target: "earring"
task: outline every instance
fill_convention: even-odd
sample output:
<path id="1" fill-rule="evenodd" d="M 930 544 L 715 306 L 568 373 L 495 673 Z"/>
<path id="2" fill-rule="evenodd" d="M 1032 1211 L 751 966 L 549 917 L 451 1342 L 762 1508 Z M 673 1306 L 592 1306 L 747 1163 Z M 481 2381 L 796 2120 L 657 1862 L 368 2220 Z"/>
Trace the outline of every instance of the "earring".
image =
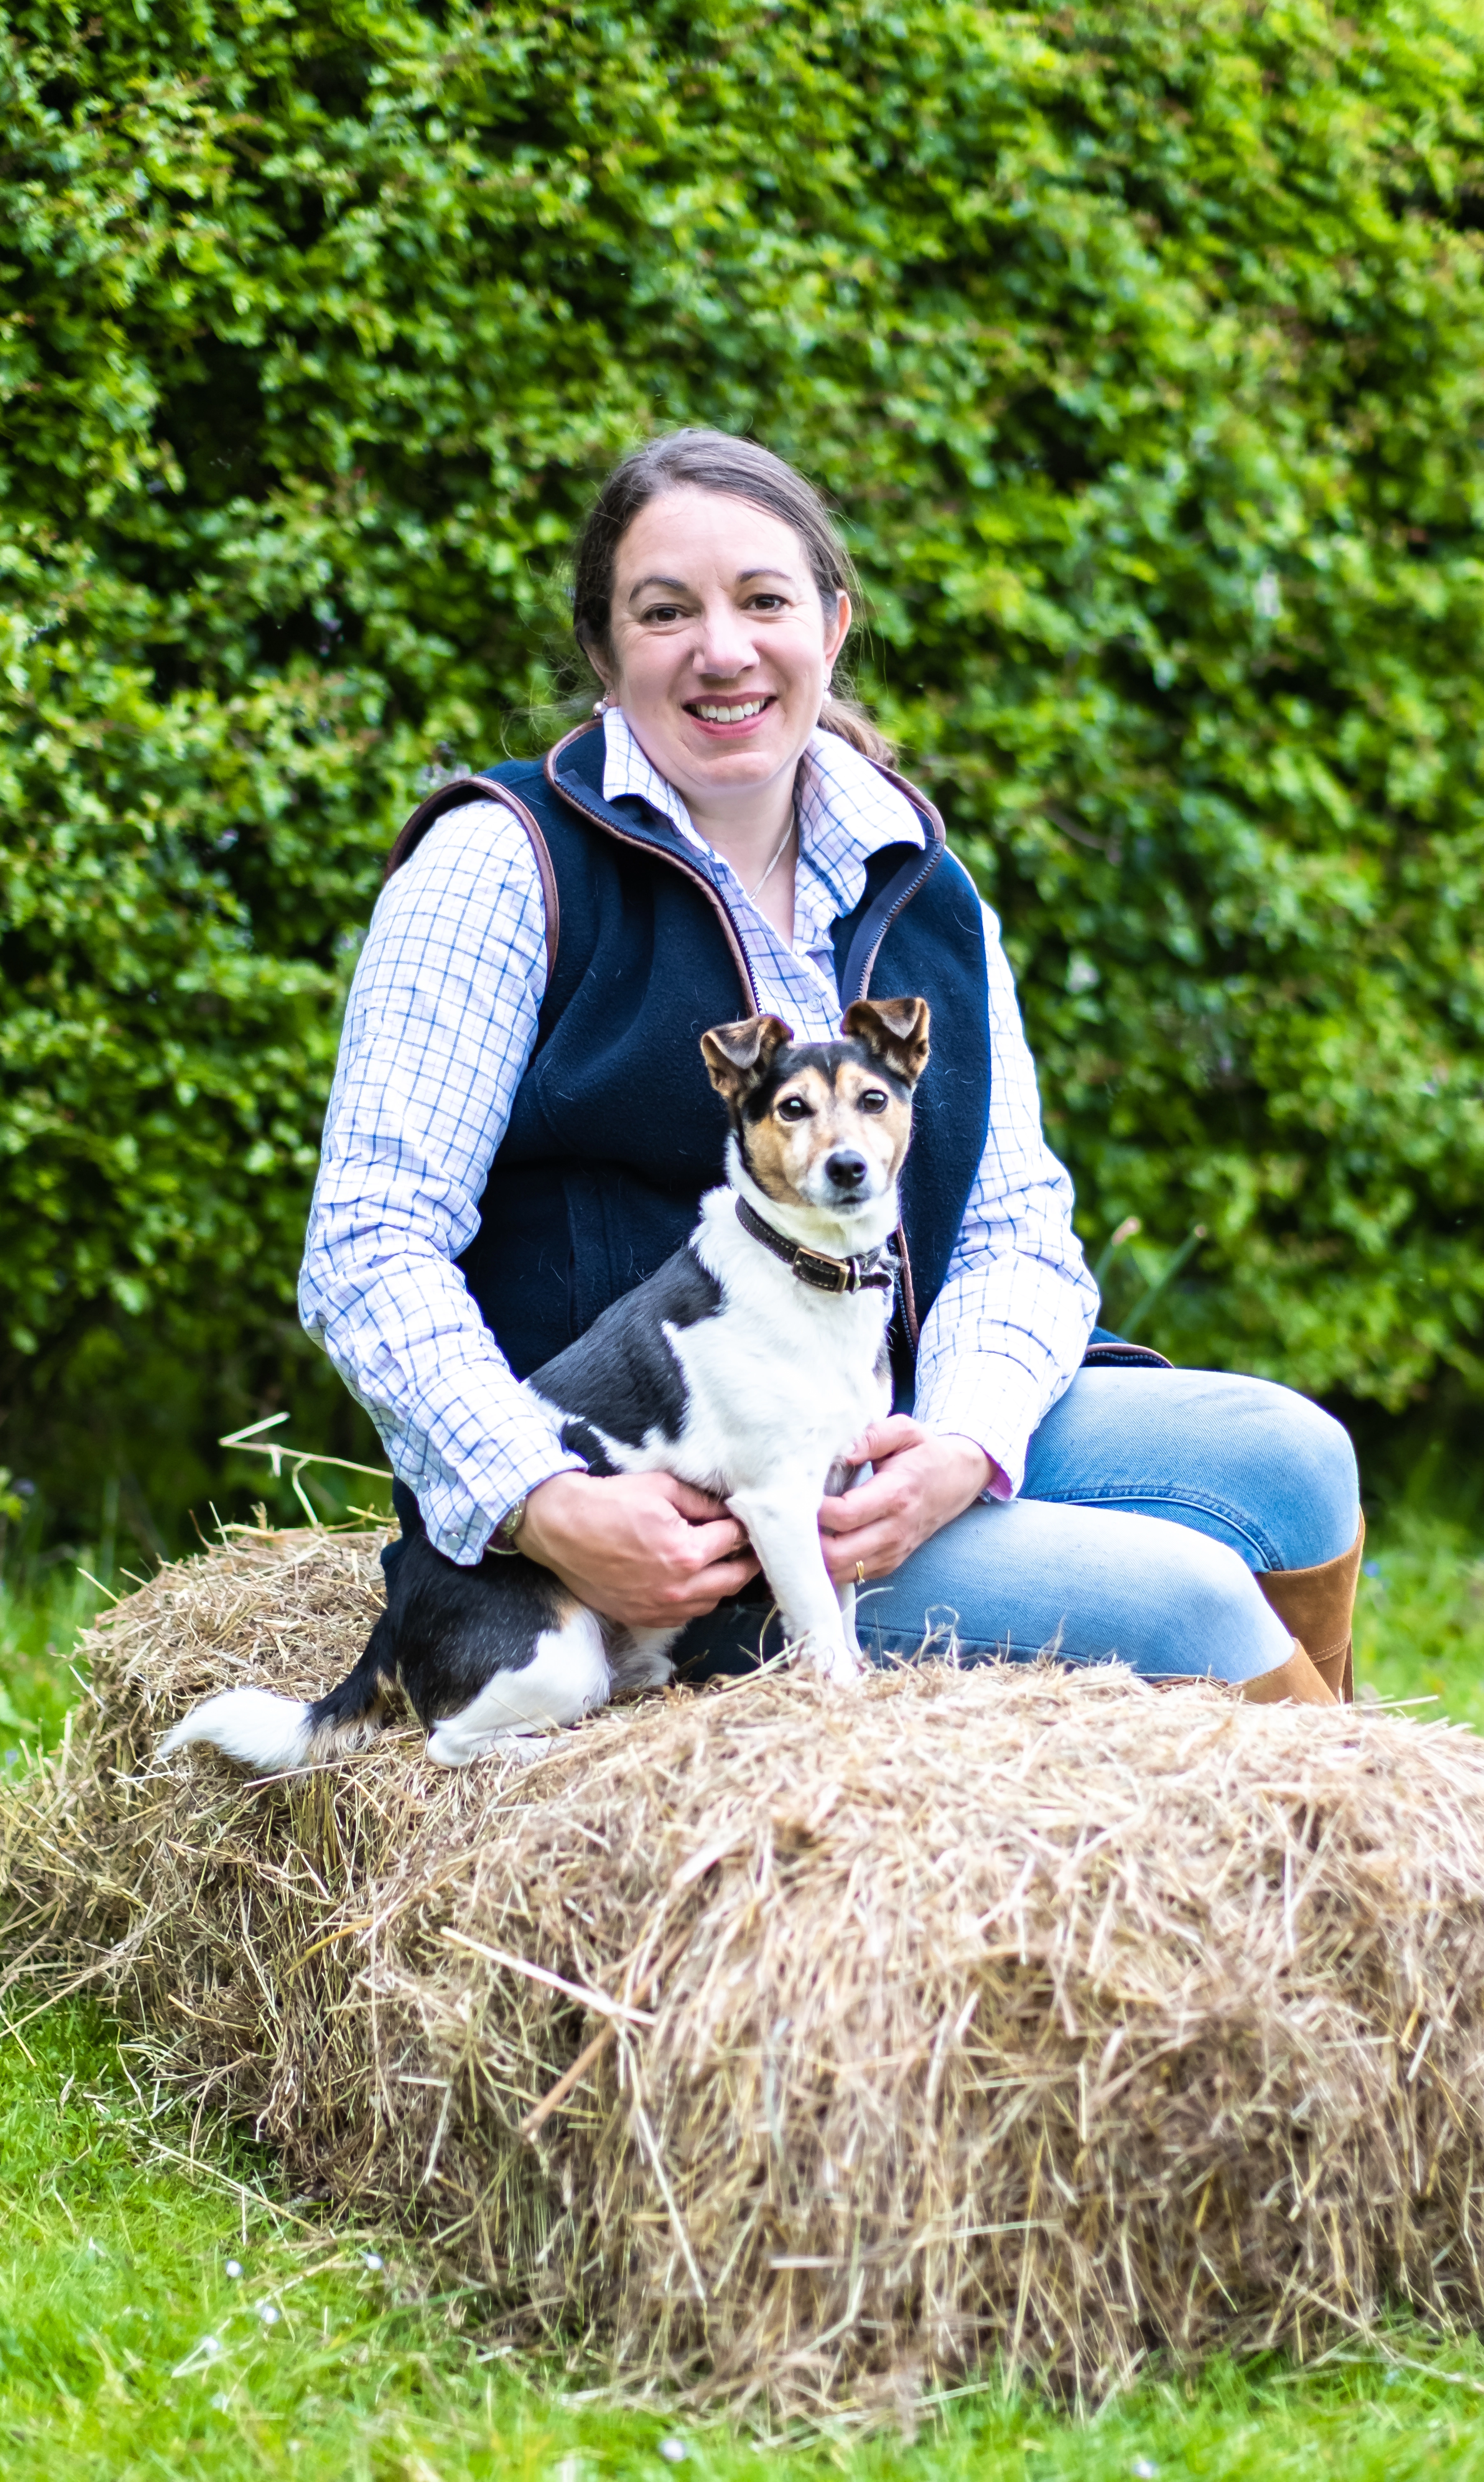
<path id="1" fill-rule="evenodd" d="M 592 712 L 595 719 L 601 719 L 607 708 L 608 702 L 606 694 L 595 702 Z"/>

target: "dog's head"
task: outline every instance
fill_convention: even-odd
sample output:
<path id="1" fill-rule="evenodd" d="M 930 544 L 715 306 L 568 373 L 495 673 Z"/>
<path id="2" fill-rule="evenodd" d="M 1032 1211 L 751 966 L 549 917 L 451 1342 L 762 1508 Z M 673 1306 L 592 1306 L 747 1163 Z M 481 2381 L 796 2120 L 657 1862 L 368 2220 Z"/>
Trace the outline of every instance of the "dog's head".
<path id="1" fill-rule="evenodd" d="M 726 1102 L 744 1167 L 759 1190 L 777 1202 L 844 1221 L 892 1193 L 911 1135 L 913 1091 L 928 1061 L 929 1008 L 922 998 L 855 1001 L 845 1013 L 841 1039 L 826 1043 L 794 1043 L 792 1030 L 776 1017 L 763 1016 L 709 1029 L 701 1045 L 711 1082 Z"/>

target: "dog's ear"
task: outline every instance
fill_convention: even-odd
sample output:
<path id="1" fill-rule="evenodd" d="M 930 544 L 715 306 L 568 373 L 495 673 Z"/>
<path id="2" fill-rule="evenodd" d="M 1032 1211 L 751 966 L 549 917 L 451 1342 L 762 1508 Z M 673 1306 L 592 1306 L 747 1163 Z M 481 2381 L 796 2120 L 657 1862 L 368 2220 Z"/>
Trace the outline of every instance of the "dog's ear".
<path id="1" fill-rule="evenodd" d="M 701 1048 L 712 1085 L 731 1107 L 737 1107 L 766 1075 L 779 1049 L 793 1041 L 793 1030 L 776 1016 L 763 1015 L 711 1028 L 701 1037 Z"/>
<path id="2" fill-rule="evenodd" d="M 924 998 L 905 998 L 854 1001 L 845 1013 L 842 1029 L 845 1035 L 865 1044 L 896 1077 L 913 1087 L 920 1077 L 929 1058 L 929 1006 Z"/>

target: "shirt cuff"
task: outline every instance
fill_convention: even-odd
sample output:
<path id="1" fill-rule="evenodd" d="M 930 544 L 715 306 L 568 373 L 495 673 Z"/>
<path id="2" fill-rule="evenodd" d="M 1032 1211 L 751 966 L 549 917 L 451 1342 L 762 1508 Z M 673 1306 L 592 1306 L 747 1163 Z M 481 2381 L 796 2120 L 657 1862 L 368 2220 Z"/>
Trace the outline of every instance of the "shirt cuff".
<path id="1" fill-rule="evenodd" d="M 493 1532 L 511 1509 L 557 1473 L 588 1471 L 584 1460 L 562 1447 L 559 1439 L 543 1425 L 535 1425 L 530 1439 L 513 1439 L 507 1433 L 494 1473 L 450 1472 L 446 1466 L 402 1476 L 416 1494 L 424 1525 L 435 1548 L 458 1565 L 472 1566 L 481 1561 Z"/>
<path id="2" fill-rule="evenodd" d="M 1009 1357 L 968 1354 L 940 1365 L 920 1390 L 914 1410 L 915 1418 L 935 1436 L 954 1435 L 967 1438 L 989 1457 L 995 1470 L 981 1497 L 1011 1500 L 1022 1484 L 1029 1439 L 1044 1412 L 1045 1384 Z"/>

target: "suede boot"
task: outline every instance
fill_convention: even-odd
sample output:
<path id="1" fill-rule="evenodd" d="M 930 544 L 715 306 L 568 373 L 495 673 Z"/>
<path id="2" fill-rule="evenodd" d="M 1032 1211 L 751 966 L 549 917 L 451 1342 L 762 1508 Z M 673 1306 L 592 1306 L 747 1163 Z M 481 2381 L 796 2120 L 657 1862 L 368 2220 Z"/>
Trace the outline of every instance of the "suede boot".
<path id="1" fill-rule="evenodd" d="M 1365 1532 L 1364 1517 L 1355 1541 L 1348 1550 L 1326 1563 L 1296 1571 L 1259 1572 L 1256 1579 L 1269 1605 L 1305 1650 L 1320 1677 L 1342 1703 L 1353 1702 L 1352 1620 Z"/>
<path id="2" fill-rule="evenodd" d="M 1339 1703 L 1334 1690 L 1323 1677 L 1300 1643 L 1295 1638 L 1289 1659 L 1268 1673 L 1240 1683 L 1241 1696 L 1252 1703 L 1274 1703 L 1282 1701 L 1325 1705 Z"/>

